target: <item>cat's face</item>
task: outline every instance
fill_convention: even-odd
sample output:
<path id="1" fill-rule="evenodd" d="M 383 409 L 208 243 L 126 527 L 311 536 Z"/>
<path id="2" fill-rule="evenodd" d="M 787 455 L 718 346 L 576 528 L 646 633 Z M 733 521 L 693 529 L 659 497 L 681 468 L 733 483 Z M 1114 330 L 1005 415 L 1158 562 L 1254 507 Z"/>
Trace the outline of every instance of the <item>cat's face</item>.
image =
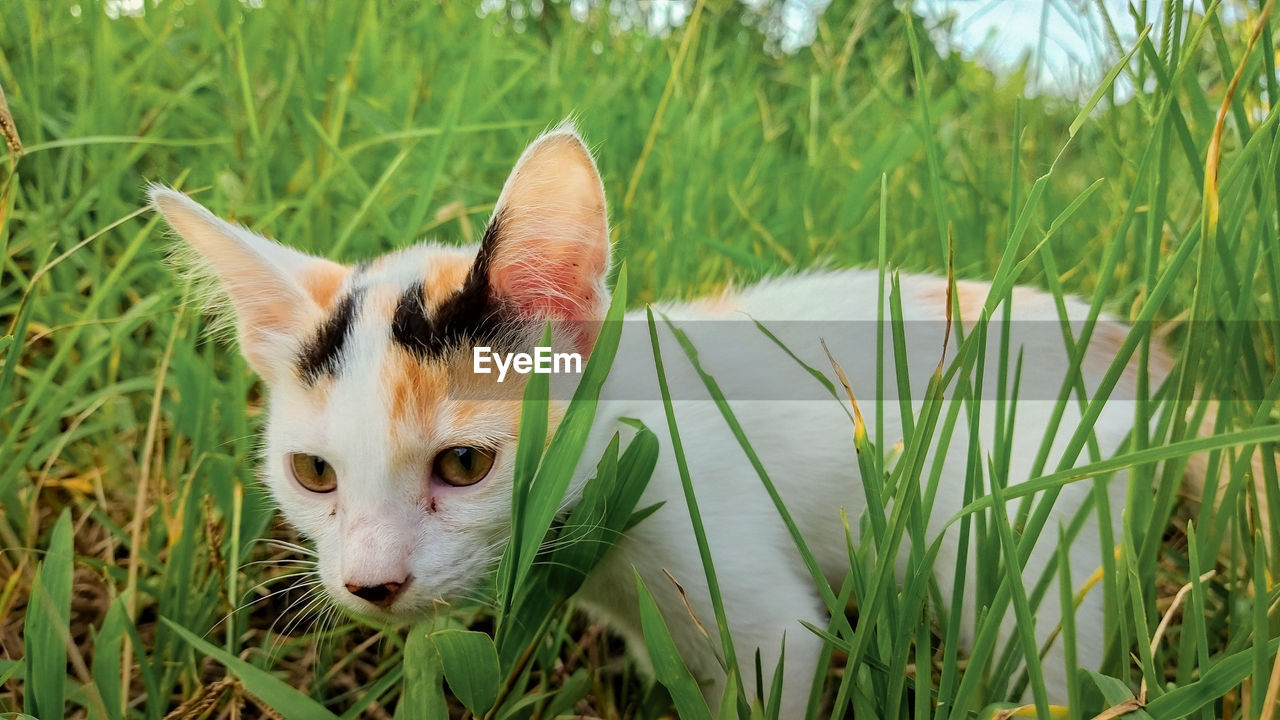
<path id="1" fill-rule="evenodd" d="M 562 127 L 539 138 L 523 154 L 505 185 L 480 247 L 452 248 L 423 244 L 350 267 L 300 253 L 219 219 L 183 194 L 153 185 L 151 200 L 189 247 L 194 270 L 215 280 L 234 314 L 241 352 L 269 387 L 269 405 L 261 473 L 287 520 L 316 544 L 319 576 L 332 599 L 355 612 L 387 620 L 414 619 L 473 587 L 496 564 L 508 535 L 512 476 L 523 376 L 474 373 L 473 348 L 530 349 L 549 319 L 564 328 L 552 343 L 585 356 L 593 340 L 590 321 L 603 317 L 609 246 L 603 190 L 590 154 L 571 128 Z"/>

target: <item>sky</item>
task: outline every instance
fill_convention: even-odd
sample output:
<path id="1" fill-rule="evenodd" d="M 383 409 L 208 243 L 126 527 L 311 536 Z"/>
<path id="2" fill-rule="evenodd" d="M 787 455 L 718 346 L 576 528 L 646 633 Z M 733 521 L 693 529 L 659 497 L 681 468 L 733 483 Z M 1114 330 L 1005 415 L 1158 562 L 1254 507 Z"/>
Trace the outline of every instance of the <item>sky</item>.
<path id="1" fill-rule="evenodd" d="M 1048 93 L 1071 97 L 1088 95 L 1122 53 L 1110 37 L 1100 7 L 1105 7 L 1121 45 L 1127 50 L 1140 32 L 1128 11 L 1129 0 L 916 0 L 915 8 L 925 19 L 942 51 L 953 49 L 999 73 L 1018 67 L 1025 57 L 1030 59 L 1027 94 Z M 781 48 L 786 53 L 807 45 L 816 35 L 816 20 L 832 0 L 781 0 L 784 26 Z M 664 29 L 682 24 L 692 0 L 640 0 L 649 9 L 653 27 Z M 778 0 L 743 0 L 744 4 L 757 6 Z M 1137 6 L 1149 1 L 1154 8 L 1164 3 L 1151 0 L 1132 0 Z M 573 0 L 585 7 L 590 0 Z"/>
<path id="2" fill-rule="evenodd" d="M 1048 93 L 1074 96 L 1081 87 L 1091 88 L 1099 82 L 1111 63 L 1120 57 L 1107 35 L 1106 24 L 1096 2 L 1075 0 L 926 0 L 918 4 L 920 11 L 928 18 L 939 21 L 948 15 L 954 15 L 948 43 L 940 33 L 935 39 L 998 72 L 1018 65 L 1025 58 L 1030 58 L 1027 94 Z M 1138 34 L 1123 2 L 1103 1 L 1122 44 L 1127 50 Z"/>
<path id="3" fill-rule="evenodd" d="M 953 49 L 997 72 L 1007 71 L 1029 58 L 1027 94 L 1047 93 L 1067 97 L 1086 97 L 1121 54 L 1110 35 L 1101 8 L 1106 9 L 1122 48 L 1128 49 L 1140 31 L 1128 11 L 1130 0 L 915 0 L 916 9 L 927 19 L 935 40 L 944 51 Z M 662 34 L 685 23 L 695 0 L 568 0 L 572 16 L 585 17 L 591 6 L 633 1 L 647 13 L 649 30 Z M 780 41 L 782 51 L 791 52 L 813 41 L 817 19 L 832 0 L 781 0 L 784 31 Z M 107 13 L 113 16 L 136 14 L 154 0 L 106 0 Z M 507 0 L 480 0 L 480 14 L 504 10 Z M 1227 23 L 1239 18 L 1238 3 L 1226 2 L 1221 10 Z M 1155 0 L 1132 0 L 1134 5 L 1151 4 L 1153 17 L 1163 2 Z M 755 6 L 779 0 L 742 0 L 746 5 Z M 272 0 L 242 0 L 253 6 Z M 1191 1 L 1188 5 L 1202 9 L 1204 3 Z"/>
<path id="4" fill-rule="evenodd" d="M 1141 29 L 1130 12 L 1130 6 L 1150 6 L 1147 14 L 1157 26 L 1152 31 L 1153 40 L 1159 36 L 1162 0 L 916 0 L 915 7 L 931 28 L 935 42 L 945 52 L 953 49 L 998 73 L 1017 68 L 1025 59 L 1029 60 L 1027 95 L 1048 94 L 1085 99 L 1091 94 L 1111 66 L 1131 48 Z M 830 0 L 783 0 L 788 28 L 784 45 L 796 47 L 812 41 L 816 15 L 826 8 Z M 1226 23 L 1240 20 L 1240 3 L 1227 0 L 1218 12 Z M 1203 12 L 1204 1 L 1188 0 L 1184 5 Z M 1126 79 L 1121 75 L 1116 87 L 1123 96 Z M 681 0 L 655 0 L 655 2 L 677 2 Z"/>

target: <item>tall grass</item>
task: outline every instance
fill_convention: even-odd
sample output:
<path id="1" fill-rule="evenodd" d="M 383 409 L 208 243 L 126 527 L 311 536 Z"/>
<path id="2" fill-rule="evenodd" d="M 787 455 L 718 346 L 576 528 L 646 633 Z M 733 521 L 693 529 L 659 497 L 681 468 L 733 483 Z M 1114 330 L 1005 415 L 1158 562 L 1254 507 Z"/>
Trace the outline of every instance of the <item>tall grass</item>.
<path id="1" fill-rule="evenodd" d="M 1244 449 L 1275 457 L 1280 266 L 1280 135 L 1267 98 L 1279 97 L 1272 29 L 1252 7 L 1240 25 L 1227 24 L 1219 6 L 1146 5 L 1108 23 L 1149 30 L 1134 47 L 1112 47 L 1115 70 L 1084 107 L 1048 98 L 1020 99 L 1020 84 L 935 50 L 919 19 L 872 0 L 828 8 L 814 44 L 791 56 L 771 56 L 734 4 L 710 2 L 668 39 L 615 28 L 600 9 L 580 23 L 556 2 L 533 16 L 483 15 L 463 3 L 269 2 L 257 10 L 231 0 L 163 1 L 139 17 L 109 18 L 103 1 L 7 0 L 0 16 L 0 76 L 26 155 L 8 154 L 0 202 L 0 713 L 155 719 L 259 705 L 289 717 L 428 716 L 442 708 L 500 717 L 659 716 L 674 702 L 685 717 L 770 714 L 773 680 L 736 666 L 722 707 L 701 708 L 653 606 L 642 604 L 645 636 L 660 685 L 651 689 L 610 638 L 552 602 L 538 643 L 506 641 L 513 598 L 528 587 L 529 552 L 551 520 L 545 508 L 520 507 L 523 549 L 512 550 L 496 608 L 457 607 L 428 628 L 367 628 L 328 608 L 308 582 L 309 556 L 274 516 L 252 473 L 263 398 L 235 352 L 204 338 L 204 322 L 163 262 L 165 243 L 153 217 L 139 212 L 144 180 L 177 183 L 219 212 L 301 248 L 350 262 L 433 235 L 446 242 L 476 241 L 511 163 L 530 136 L 573 112 L 596 150 L 609 197 L 617 254 L 630 270 L 618 301 L 632 306 L 818 263 L 879 266 L 890 289 L 900 267 L 995 280 L 992 301 L 911 408 L 904 438 L 850 421 L 870 513 L 848 521 L 850 573 L 840 588 L 818 581 L 832 617 L 812 704 L 865 717 L 989 716 L 1025 692 L 1036 704 L 1013 712 L 1084 717 L 1114 706 L 1152 717 L 1276 717 L 1280 522 L 1260 533 Z M 1173 386 L 1140 388 L 1133 435 L 1115 459 L 1098 455 L 1089 427 L 1109 392 L 1087 395 L 1076 377 L 1058 389 L 1057 406 L 1083 409 L 1064 462 L 1051 468 L 1046 443 L 1033 482 L 1008 487 L 1009 431 L 1018 421 L 1019 357 L 979 358 L 1014 281 L 1081 296 L 1135 324 L 1109 374 L 1113 381 L 1132 354 L 1145 366 L 1156 338 L 1178 350 Z M 1049 527 L 1047 509 L 1064 483 L 1098 481 L 1126 469 L 1132 502 L 1111 508 L 1099 491 L 1094 514 L 1126 518 L 1096 578 L 1062 577 L 1067 588 L 1096 582 L 1107 599 L 1108 661 L 1071 679 L 1069 708 L 1049 708 L 1026 626 L 1004 647 L 995 630 L 1034 611 L 1066 566 L 1044 568 L 1044 581 L 1025 587 L 1017 570 L 1032 544 L 1071 539 L 1081 526 Z M 988 608 L 971 647 L 961 648 L 953 619 L 974 608 L 942 607 L 930 568 L 937 547 L 925 532 L 940 467 L 927 453 L 990 408 L 970 400 L 996 387 L 996 444 L 968 447 L 967 509 L 954 518 L 962 555 L 977 555 L 976 577 L 957 576 Z M 1192 452 L 1209 452 L 1209 477 L 1228 467 L 1221 503 L 1185 503 L 1175 489 Z M 674 447 L 681 429 L 674 422 L 600 462 L 600 478 L 641 476 L 651 440 Z M 900 296 L 883 307 L 885 348 L 901 345 Z M 1218 402 L 1213 437 L 1194 439 L 1209 401 Z M 1280 508 L 1275 463 L 1264 462 L 1264 493 Z M 890 573 L 900 547 L 911 557 L 905 584 Z M 531 453 L 522 482 L 550 480 Z M 835 368 L 813 368 L 843 404 Z M 1087 629 L 1065 622 L 1060 638 L 1069 647 Z M 541 466 L 573 459 L 566 440 Z M 494 629 L 498 644 L 463 628 Z"/>

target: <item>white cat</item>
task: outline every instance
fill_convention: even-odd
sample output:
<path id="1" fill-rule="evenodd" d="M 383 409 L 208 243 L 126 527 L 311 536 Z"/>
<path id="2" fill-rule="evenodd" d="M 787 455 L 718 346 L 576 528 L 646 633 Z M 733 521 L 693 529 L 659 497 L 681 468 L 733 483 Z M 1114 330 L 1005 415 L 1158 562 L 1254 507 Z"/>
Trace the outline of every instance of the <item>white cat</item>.
<path id="1" fill-rule="evenodd" d="M 234 309 L 241 351 L 268 386 L 270 399 L 262 475 L 288 521 L 317 545 L 319 575 L 332 600 L 358 613 L 386 620 L 413 620 L 430 613 L 437 602 L 469 590 L 494 567 L 507 534 L 522 378 L 474 374 L 472 346 L 503 345 L 546 322 L 601 319 L 608 304 L 609 237 L 604 194 L 592 157 L 572 128 L 564 125 L 531 143 L 504 186 L 482 244 L 464 249 L 423 243 L 352 268 L 303 254 L 219 219 L 180 192 L 152 185 L 150 198 L 174 230 L 194 248 L 200 269 L 217 279 Z M 805 396 L 818 385 L 747 319 L 759 319 L 811 367 L 830 367 L 818 342 L 818 327 L 847 372 L 871 428 L 880 412 L 889 443 L 903 435 L 891 352 L 886 349 L 886 402 L 875 402 L 877 272 L 849 269 L 794 275 L 695 303 L 666 305 L 661 311 L 687 331 L 705 368 L 720 381 L 740 421 L 827 575 L 837 588 L 849 569 L 840 509 L 856 524 L 865 506 L 846 402 Z M 663 353 L 676 395 L 676 414 L 742 668 L 753 668 L 758 647 L 769 678 L 786 634 L 783 718 L 802 717 L 821 642 L 798 621 L 826 626 L 828 615 L 784 525 L 752 467 L 670 334 L 663 329 Z M 569 503 L 624 417 L 639 418 L 664 441 L 660 459 L 641 506 L 667 501 L 611 551 L 579 592 L 579 605 L 609 622 L 644 663 L 632 568 L 647 581 L 690 668 L 717 704 L 725 681 L 711 644 L 696 627 L 664 569 L 684 586 L 695 614 L 709 627 L 714 617 L 657 391 L 648 330 L 624 334 Z M 1026 481 L 1068 364 L 1053 297 L 1037 290 L 1014 289 L 1011 358 L 1025 352 L 1009 482 Z M 901 279 L 912 393 L 919 399 L 941 351 L 947 280 L 912 274 Z M 963 417 L 946 454 L 928 541 L 962 505 L 968 436 Z M 1094 429 L 1103 458 L 1113 454 L 1132 425 L 1135 372 L 1127 372 Z M 1032 582 L 1056 551 L 1056 523 L 1067 523 L 1091 491 L 1086 481 L 1065 486 L 1045 535 L 1026 564 Z M 1103 653 L 1102 590 L 1093 590 L 1078 610 L 1080 664 L 1096 667 Z M 1083 364 L 1084 384 L 1092 393 L 1125 335 L 1123 326 L 1103 324 Z M 1071 547 L 1071 576 L 1079 584 L 1099 567 L 1103 553 L 1094 516 Z M 989 289 L 986 283 L 958 283 L 958 318 L 974 321 Z M 1038 612 L 1035 631 L 1043 643 L 1059 620 L 1058 592 L 1051 588 Z M 1065 662 L 1056 644 L 1043 666 L 1053 696 L 1064 696 Z M 558 336 L 560 348 L 588 353 L 595 337 L 588 322 Z M 948 603 L 957 549 L 945 541 L 935 564 Z M 1046 468 L 1053 471 L 1080 414 L 1070 403 Z M 994 410 L 985 410 L 978 434 L 984 458 L 992 445 Z M 1119 524 L 1126 486 L 1121 476 L 1109 484 L 1113 516 Z M 1153 348 L 1152 388 L 1169 373 L 1169 356 Z M 1088 306 L 1068 298 L 1068 316 L 1083 320 Z M 963 638 L 972 635 L 973 601 L 965 607 Z M 992 333 L 988 358 L 998 357 L 998 333 Z"/>

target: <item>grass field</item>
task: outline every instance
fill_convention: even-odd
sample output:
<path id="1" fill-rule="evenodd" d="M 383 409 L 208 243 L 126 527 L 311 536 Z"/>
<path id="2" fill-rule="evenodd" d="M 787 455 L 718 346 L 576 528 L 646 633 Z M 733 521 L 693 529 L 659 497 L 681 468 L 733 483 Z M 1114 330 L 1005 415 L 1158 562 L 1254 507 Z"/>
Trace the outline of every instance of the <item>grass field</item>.
<path id="1" fill-rule="evenodd" d="M 707 2 L 666 39 L 618 29 L 600 8 L 579 23 L 564 4 L 481 15 L 468 3 L 267 0 L 258 10 L 232 0 L 161 1 L 141 16 L 110 19 L 102 1 L 6 0 L 0 12 L 0 78 L 25 154 L 8 150 L 0 180 L 0 716 L 123 718 L 421 716 L 440 661 L 401 628 L 369 628 L 327 609 L 306 586 L 307 552 L 278 520 L 253 475 L 262 391 L 233 348 L 208 340 L 203 319 L 165 263 L 166 241 L 155 217 L 143 209 L 146 180 L 176 184 L 222 215 L 317 254 L 352 262 L 430 236 L 455 244 L 477 240 L 512 162 L 531 136 L 571 114 L 595 149 L 609 198 L 617 258 L 627 263 L 629 307 L 815 264 L 945 271 L 953 247 L 955 274 L 1078 294 L 1136 324 L 1126 349 L 1145 359 L 1153 335 L 1176 349 L 1175 383 L 1138 406 L 1140 432 L 1104 474 L 1128 466 L 1133 498 L 1118 554 L 1100 572 L 1115 641 L 1105 666 L 1075 678 L 1067 718 L 1128 706 L 1132 717 L 1277 718 L 1280 517 L 1259 531 L 1242 451 L 1261 443 L 1270 508 L 1280 507 L 1275 465 L 1280 327 L 1280 130 L 1267 98 L 1280 97 L 1272 28 L 1252 5 L 1240 24 L 1225 24 L 1220 7 L 1109 19 L 1119 27 L 1155 25 L 1137 47 L 1113 47 L 1119 82 L 1142 90 L 1121 104 L 1109 80 L 1087 105 L 1020 96 L 1020 84 L 936 51 L 920 21 L 875 0 L 835 3 L 822 16 L 816 43 L 789 56 L 774 56 L 735 2 Z M 930 593 L 885 587 L 873 599 L 885 612 L 834 626 L 826 691 L 837 715 L 958 718 L 990 714 L 1028 685 L 1045 712 L 1039 677 L 1015 672 L 1022 646 L 965 648 L 927 623 Z M 661 717 L 669 692 L 651 688 L 602 629 L 561 610 L 492 717 Z M 866 437 L 864 470 L 890 479 L 902 494 L 888 518 L 894 542 L 861 544 L 855 561 L 874 572 L 879 552 L 916 533 L 902 514 L 930 475 L 920 460 L 964 403 L 953 374 L 930 398 L 891 470 L 885 458 L 898 438 Z M 971 552 L 1010 558 L 1011 544 L 1060 530 L 1035 526 L 1040 505 L 1024 518 L 981 511 L 962 520 Z M 1221 512 L 1178 496 L 1176 480 L 1193 448 L 1227 471 Z M 1004 561 L 989 565 L 993 628 L 1038 600 Z M 479 609 L 459 608 L 436 626 L 491 628 L 494 620 Z M 1208 399 L 1221 401 L 1214 438 L 1192 441 Z M 1079 466 L 1094 462 L 1085 427 L 1075 433 Z M 452 713 L 471 704 L 450 673 Z M 1058 402 L 1106 402 L 1065 391 Z"/>

